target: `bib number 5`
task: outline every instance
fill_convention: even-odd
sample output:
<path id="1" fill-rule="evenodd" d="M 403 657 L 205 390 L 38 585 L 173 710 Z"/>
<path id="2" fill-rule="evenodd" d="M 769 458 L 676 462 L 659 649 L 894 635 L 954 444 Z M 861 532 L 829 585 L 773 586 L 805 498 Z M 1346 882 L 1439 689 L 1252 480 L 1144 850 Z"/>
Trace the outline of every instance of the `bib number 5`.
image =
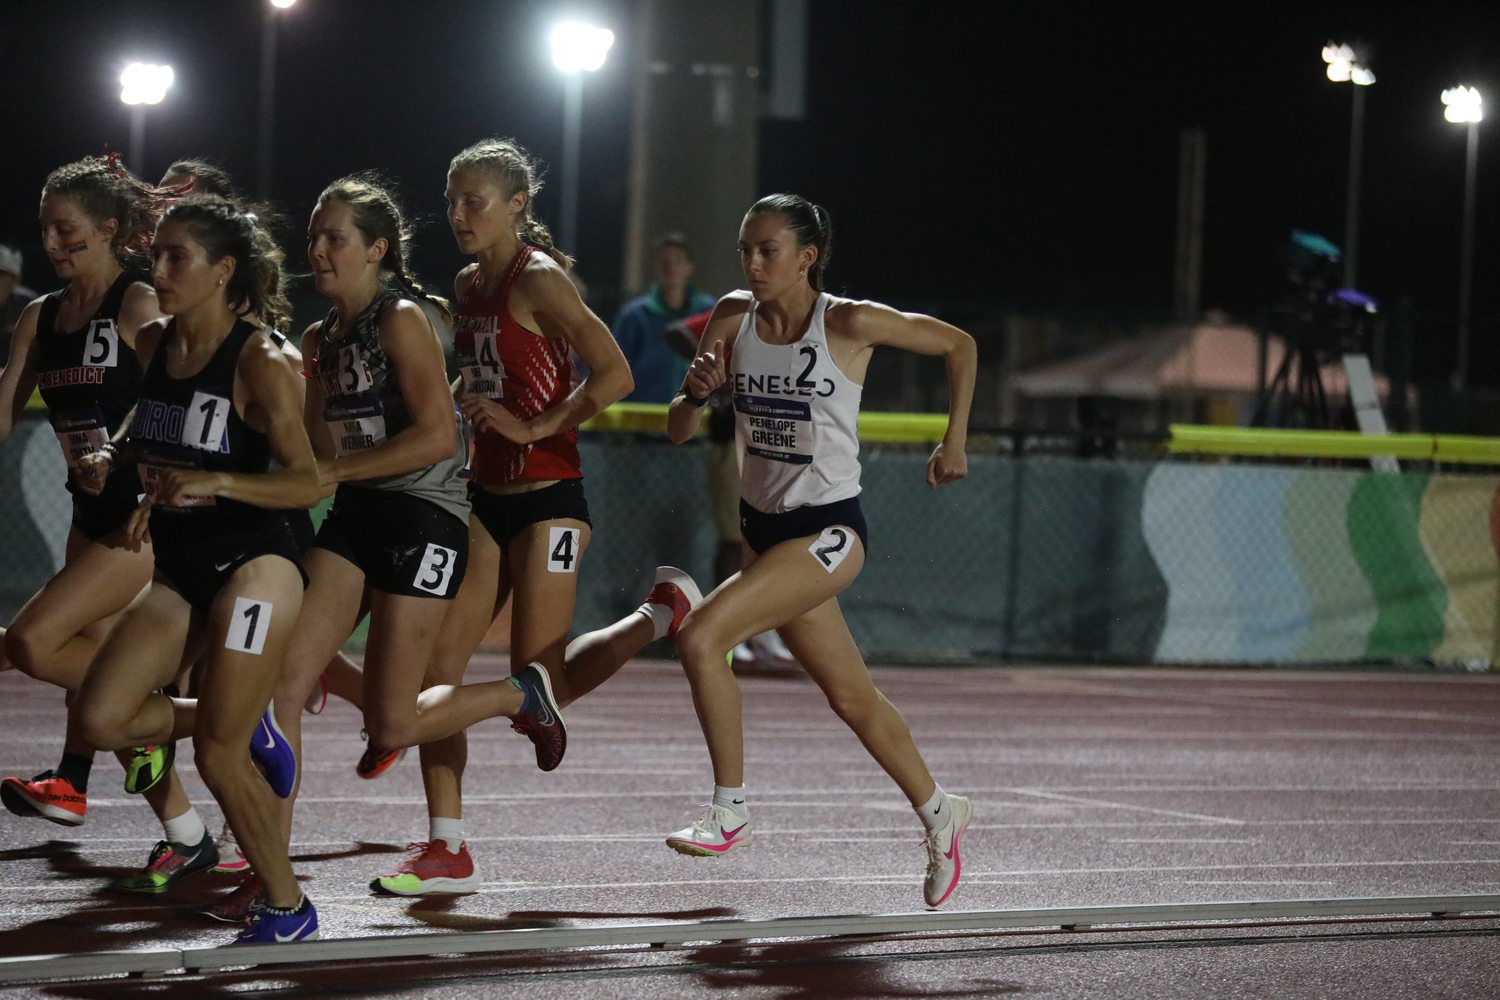
<path id="1" fill-rule="evenodd" d="M 826 528 L 810 546 L 808 550 L 830 574 L 834 572 L 848 554 L 851 548 L 852 530 L 842 527 L 834 526 Z"/>

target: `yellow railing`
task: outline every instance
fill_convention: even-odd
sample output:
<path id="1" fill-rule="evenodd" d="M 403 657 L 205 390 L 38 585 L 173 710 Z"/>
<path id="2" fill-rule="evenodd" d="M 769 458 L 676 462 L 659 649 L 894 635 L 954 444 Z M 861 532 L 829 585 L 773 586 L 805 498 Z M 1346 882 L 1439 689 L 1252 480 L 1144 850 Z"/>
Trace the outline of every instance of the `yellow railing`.
<path id="1" fill-rule="evenodd" d="M 948 417 L 944 414 L 930 414 L 867 412 L 859 415 L 859 432 L 862 440 L 870 442 L 938 442 L 947 428 Z M 584 430 L 636 432 L 666 432 L 667 404 L 629 403 L 615 403 L 580 427 Z M 706 431 L 706 421 L 701 428 Z"/>
<path id="2" fill-rule="evenodd" d="M 1428 434 L 1365 435 L 1351 431 L 1326 431 L 1228 427 L 1175 424 L 1170 429 L 1169 451 L 1180 454 L 1190 453 L 1223 455 L 1361 459 L 1379 456 L 1391 456 L 1401 459 L 1456 463 L 1500 465 L 1500 438 Z"/>

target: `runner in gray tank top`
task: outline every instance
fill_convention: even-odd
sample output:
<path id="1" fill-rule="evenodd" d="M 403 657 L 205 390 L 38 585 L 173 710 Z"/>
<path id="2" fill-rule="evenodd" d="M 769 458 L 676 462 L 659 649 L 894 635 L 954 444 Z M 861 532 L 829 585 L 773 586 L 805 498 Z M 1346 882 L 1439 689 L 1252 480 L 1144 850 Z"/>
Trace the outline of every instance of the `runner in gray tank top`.
<path id="1" fill-rule="evenodd" d="M 713 802 L 692 825 L 667 837 L 668 846 L 686 855 L 719 856 L 751 843 L 753 829 L 746 803 L 740 692 L 725 657 L 739 642 L 774 627 L 838 713 L 908 798 L 927 830 L 924 897 L 931 907 L 946 901 L 961 875 L 960 840 L 973 812 L 968 799 L 946 793 L 932 778 L 901 715 L 875 687 L 835 600 L 863 567 L 869 537 L 859 505 L 858 414 L 862 382 L 874 347 L 883 344 L 946 359 L 951 409 L 947 432 L 928 462 L 926 480 L 931 488 L 966 476 L 965 439 L 976 368 L 976 344 L 965 332 L 928 316 L 902 313 L 880 304 L 838 298 L 822 290 L 832 240 L 828 212 L 795 195 L 772 195 L 753 205 L 740 228 L 740 252 L 749 290 L 732 293 L 719 302 L 700 343 L 713 346 L 695 360 L 669 413 L 669 435 L 678 444 L 693 437 L 709 394 L 731 382 L 741 471 L 741 519 L 746 565 L 688 614 L 676 638 L 711 756 L 715 783 Z"/>

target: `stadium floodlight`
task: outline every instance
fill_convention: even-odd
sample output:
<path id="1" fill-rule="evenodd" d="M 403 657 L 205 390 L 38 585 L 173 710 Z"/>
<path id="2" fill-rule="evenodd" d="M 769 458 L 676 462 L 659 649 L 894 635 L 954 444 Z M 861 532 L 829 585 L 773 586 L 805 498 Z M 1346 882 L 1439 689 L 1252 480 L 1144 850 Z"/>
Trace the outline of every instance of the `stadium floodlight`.
<path id="1" fill-rule="evenodd" d="M 596 71 L 603 66 L 608 52 L 614 42 L 614 34 L 611 30 L 575 22 L 567 22 L 556 27 L 551 34 L 551 41 L 554 63 L 558 69 L 570 73 L 581 71 Z"/>
<path id="2" fill-rule="evenodd" d="M 1483 98 L 1476 88 L 1461 86 L 1442 91 L 1442 102 L 1445 106 L 1445 117 L 1450 123 L 1476 123 L 1483 120 Z"/>
<path id="3" fill-rule="evenodd" d="M 174 79 L 172 66 L 140 63 L 132 63 L 125 68 L 120 77 L 121 89 L 120 100 L 127 105 L 158 104 L 163 100 Z"/>
<path id="4" fill-rule="evenodd" d="M 565 251 L 576 252 L 578 216 L 583 73 L 597 71 L 602 67 L 615 38 L 611 30 L 577 22 L 565 22 L 555 27 L 550 37 L 554 65 L 564 73 L 564 130 L 561 211 L 559 234 L 560 245 Z"/>
<path id="5" fill-rule="evenodd" d="M 1350 82 L 1354 84 L 1351 123 L 1348 181 L 1346 195 L 1346 224 L 1343 261 L 1343 284 L 1347 287 L 1356 287 L 1357 274 L 1364 107 L 1364 89 L 1376 82 L 1375 74 L 1361 60 L 1360 54 L 1349 44 L 1330 41 L 1321 50 L 1328 80 L 1338 83 Z"/>
<path id="6" fill-rule="evenodd" d="M 292 6 L 297 0 L 270 0 L 271 4 L 275 7 L 284 9 Z"/>

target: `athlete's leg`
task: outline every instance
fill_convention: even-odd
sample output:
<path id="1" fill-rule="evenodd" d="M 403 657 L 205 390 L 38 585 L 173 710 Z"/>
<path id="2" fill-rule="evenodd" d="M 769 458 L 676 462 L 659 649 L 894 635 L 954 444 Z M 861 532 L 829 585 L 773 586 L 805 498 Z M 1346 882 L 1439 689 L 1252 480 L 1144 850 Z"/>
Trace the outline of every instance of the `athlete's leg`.
<path id="1" fill-rule="evenodd" d="M 531 524 L 519 531 L 505 546 L 513 593 L 510 661 L 513 675 L 535 661 L 547 669 L 557 701 L 563 705 L 574 699 L 570 687 L 575 681 L 586 682 L 592 662 L 581 663 L 578 674 L 564 667 L 575 604 L 578 566 L 591 538 L 591 526 L 577 519 L 558 519 Z M 569 565 L 551 560 L 551 528 L 566 528 L 580 531 Z"/>
<path id="2" fill-rule="evenodd" d="M 832 709 L 852 729 L 869 752 L 916 807 L 930 799 L 936 786 L 911 736 L 910 731 L 902 715 L 875 686 L 834 598 L 782 626 L 779 631 L 799 662 L 825 694 Z M 826 574 L 818 561 L 807 552 L 806 572 Z"/>
<path id="3" fill-rule="evenodd" d="M 780 626 L 824 604 L 850 584 L 864 563 L 864 551 L 857 538 L 849 555 L 830 573 L 807 551 L 815 538 L 809 537 L 776 544 L 708 595 L 686 618 L 677 637 L 680 658 L 692 689 L 694 704 L 710 750 L 716 785 L 731 787 L 743 786 L 743 740 L 740 688 L 725 658 L 735 645 L 760 632 Z"/>
<path id="4" fill-rule="evenodd" d="M 357 707 L 363 707 L 363 669 L 346 654 L 340 651 L 325 666 L 324 673 L 327 679 L 329 692 Z"/>
<path id="5" fill-rule="evenodd" d="M 241 848 L 265 887 L 265 901 L 272 907 L 295 907 L 302 897 L 281 835 L 279 799 L 252 762 L 248 747 L 277 685 L 283 658 L 295 627 L 303 595 L 303 583 L 295 565 L 285 558 L 266 554 L 240 567 L 216 596 L 203 627 L 207 642 L 206 665 L 193 736 L 198 770 L 222 808 Z M 260 602 L 255 626 L 264 630 L 264 644 L 258 654 L 229 646 L 228 639 L 238 597 Z"/>
<path id="6" fill-rule="evenodd" d="M 471 515 L 467 567 L 463 581 L 454 600 L 450 602 L 423 683 L 424 688 L 461 685 L 469 661 L 510 593 L 510 577 L 499 547 L 477 518 Z M 462 777 L 467 761 L 467 733 L 459 732 L 444 738 L 421 744 L 419 754 L 429 818 L 462 819 Z"/>
<path id="7" fill-rule="evenodd" d="M 123 529 L 92 543 L 74 527 L 69 530 L 65 565 L 21 610 L 4 636 L 5 659 L 14 666 L 31 676 L 70 690 L 77 690 L 90 663 L 119 615 L 151 580 L 153 561 L 151 545 L 126 540 Z"/>

